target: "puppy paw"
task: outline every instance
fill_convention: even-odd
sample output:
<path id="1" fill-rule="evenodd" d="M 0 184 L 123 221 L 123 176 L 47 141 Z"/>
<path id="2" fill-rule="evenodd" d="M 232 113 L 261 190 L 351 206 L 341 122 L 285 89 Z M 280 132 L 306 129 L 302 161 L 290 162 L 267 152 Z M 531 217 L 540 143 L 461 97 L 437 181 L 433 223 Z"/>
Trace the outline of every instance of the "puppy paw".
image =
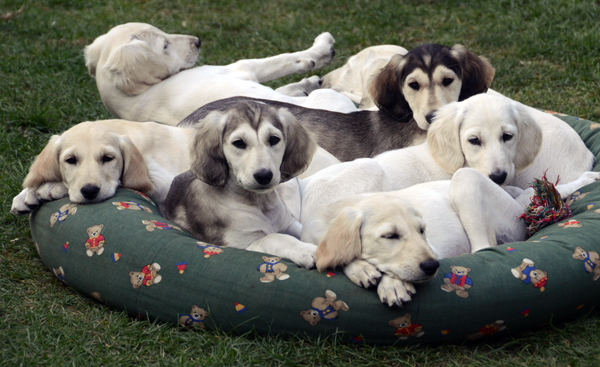
<path id="1" fill-rule="evenodd" d="M 377 292 L 382 303 L 386 304 L 390 307 L 394 305 L 400 306 L 404 303 L 408 302 L 412 300 L 411 295 L 417 292 L 416 291 L 412 283 L 407 282 L 391 277 L 388 275 L 384 274 L 377 288 Z"/>
<path id="2" fill-rule="evenodd" d="M 62 182 L 46 182 L 39 187 L 36 191 L 36 196 L 39 200 L 48 201 L 57 200 L 67 196 L 68 190 Z"/>
<path id="3" fill-rule="evenodd" d="M 295 97 L 304 97 L 309 95 L 313 91 L 321 88 L 321 80 L 319 76 L 310 76 L 312 77 L 302 79 L 300 82 L 294 83 L 289 84 L 276 89 L 277 92 L 290 96 Z"/>
<path id="4" fill-rule="evenodd" d="M 382 275 L 377 268 L 372 265 L 366 261 L 362 260 L 355 260 L 344 268 L 344 273 L 352 282 L 361 287 L 368 288 L 369 286 L 377 284 Z"/>
<path id="5" fill-rule="evenodd" d="M 586 171 L 588 172 L 584 172 L 580 177 L 579 180 L 581 180 L 581 187 L 591 184 L 599 180 L 600 180 L 600 172 Z"/>
<path id="6" fill-rule="evenodd" d="M 13 199 L 11 209 L 11 213 L 15 215 L 23 215 L 27 214 L 36 209 L 39 205 L 39 201 L 35 194 L 35 190 L 27 188 L 23 190 L 17 195 Z"/>
<path id="7" fill-rule="evenodd" d="M 289 257 L 293 262 L 298 265 L 305 268 L 310 269 L 315 267 L 316 257 L 316 252 L 317 246 L 313 244 L 303 243 L 301 247 L 297 253 Z"/>
<path id="8" fill-rule="evenodd" d="M 312 46 L 309 50 L 309 60 L 303 60 L 297 61 L 305 64 L 303 66 L 307 68 L 305 71 L 317 69 L 322 67 L 326 65 L 333 59 L 335 52 L 333 45 L 335 41 L 331 34 L 328 32 L 324 32 L 317 37 L 314 42 Z"/>

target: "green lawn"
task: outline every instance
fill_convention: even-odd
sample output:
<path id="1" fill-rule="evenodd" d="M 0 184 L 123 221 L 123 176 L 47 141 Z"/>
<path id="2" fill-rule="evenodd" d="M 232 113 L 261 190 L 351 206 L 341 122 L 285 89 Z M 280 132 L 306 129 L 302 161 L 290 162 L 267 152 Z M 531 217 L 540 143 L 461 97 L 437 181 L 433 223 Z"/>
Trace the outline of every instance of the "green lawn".
<path id="1" fill-rule="evenodd" d="M 480 366 L 600 366 L 600 313 L 594 312 L 581 319 L 486 343 L 440 346 L 374 347 L 339 344 L 335 339 L 312 341 L 295 338 L 243 336 L 216 331 L 201 332 L 185 331 L 171 325 L 136 320 L 92 301 L 60 283 L 40 261 L 32 243 L 27 218 L 10 215 L 9 208 L 35 155 L 39 153 L 51 134 L 58 133 L 79 122 L 112 117 L 101 103 L 94 81 L 88 74 L 82 56 L 83 47 L 113 26 L 130 21 L 148 22 L 170 33 L 194 34 L 202 39 L 201 63 L 226 64 L 242 58 L 261 57 L 308 48 L 319 32 L 330 31 L 336 39 L 336 58 L 321 74 L 342 65 L 349 56 L 370 45 L 392 43 L 409 49 L 422 43 L 465 44 L 470 50 L 489 58 L 497 70 L 493 88 L 523 103 L 600 121 L 600 1 L 551 0 L 497 1 L 336 1 L 225 1 L 133 0 L 127 1 L 1 0 L 0 15 L 17 10 L 25 3 L 25 11 L 9 20 L 0 20 L 0 206 L 0 364 L 4 366 L 33 365 L 110 365 L 121 366 L 146 365 L 291 365 Z M 302 78 L 293 76 L 272 83 L 274 87 Z"/>

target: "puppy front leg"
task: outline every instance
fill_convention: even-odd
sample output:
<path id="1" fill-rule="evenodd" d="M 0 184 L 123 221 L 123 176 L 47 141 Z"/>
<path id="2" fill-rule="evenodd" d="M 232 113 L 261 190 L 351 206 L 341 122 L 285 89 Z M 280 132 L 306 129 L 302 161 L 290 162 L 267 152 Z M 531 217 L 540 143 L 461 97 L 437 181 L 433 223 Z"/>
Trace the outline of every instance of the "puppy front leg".
<path id="1" fill-rule="evenodd" d="M 13 198 L 11 209 L 11 213 L 15 215 L 25 215 L 38 208 L 40 204 L 40 201 L 48 201 L 57 200 L 67 196 L 68 191 L 62 182 L 47 182 L 36 188 L 26 188 Z"/>
<path id="2" fill-rule="evenodd" d="M 459 217 L 471 244 L 471 252 L 475 252 L 481 249 L 497 245 L 497 235 L 504 239 L 516 241 L 524 239 L 526 234 L 526 224 L 517 218 L 523 211 L 523 207 L 503 189 L 481 173 L 471 168 L 462 168 L 455 173 L 451 181 L 449 195 L 451 202 Z"/>
<path id="3" fill-rule="evenodd" d="M 315 267 L 315 258 L 317 246 L 309 243 L 303 242 L 287 234 L 272 233 L 255 241 L 245 249 L 251 251 L 262 252 L 289 259 L 296 264 L 309 269 Z"/>
<path id="4" fill-rule="evenodd" d="M 355 260 L 346 266 L 343 271 L 344 273 L 352 282 L 361 287 L 368 288 L 372 285 L 376 285 L 382 275 L 380 271 L 374 266 L 364 260 Z"/>
<path id="5" fill-rule="evenodd" d="M 330 33 L 324 32 L 316 38 L 311 48 L 306 50 L 292 53 L 286 53 L 262 59 L 253 59 L 241 60 L 227 66 L 231 73 L 241 78 L 261 83 L 267 82 L 276 79 L 295 73 L 303 73 L 311 70 L 315 70 L 329 63 L 335 54 L 333 47 L 334 40 Z"/>
<path id="6" fill-rule="evenodd" d="M 377 292 L 382 303 L 386 303 L 390 307 L 394 305 L 400 306 L 404 303 L 408 302 L 412 300 L 411 295 L 417 293 L 412 283 L 406 282 L 392 277 L 386 274 L 384 274 L 377 288 Z"/>
<path id="7" fill-rule="evenodd" d="M 570 183 L 556 185 L 556 189 L 560 194 L 562 199 L 565 200 L 570 196 L 576 191 L 582 187 L 590 184 L 596 181 L 600 180 L 600 172 L 587 171 L 582 174 L 577 180 L 569 182 Z"/>

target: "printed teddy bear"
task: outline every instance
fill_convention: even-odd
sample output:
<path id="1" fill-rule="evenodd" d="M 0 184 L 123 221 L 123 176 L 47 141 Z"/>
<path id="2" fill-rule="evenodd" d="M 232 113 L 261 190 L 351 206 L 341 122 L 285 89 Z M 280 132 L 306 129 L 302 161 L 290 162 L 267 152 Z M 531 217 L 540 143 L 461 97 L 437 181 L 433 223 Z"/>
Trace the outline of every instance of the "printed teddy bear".
<path id="1" fill-rule="evenodd" d="M 112 202 L 112 204 L 116 206 L 118 210 L 123 210 L 127 209 L 131 210 L 142 211 L 152 214 L 152 210 L 147 207 L 131 201 L 126 201 L 128 202 Z"/>
<path id="2" fill-rule="evenodd" d="M 180 316 L 179 321 L 180 325 L 184 327 L 196 327 L 205 329 L 204 320 L 210 314 L 205 310 L 197 306 L 198 305 L 193 305 L 190 314 L 185 314 Z"/>
<path id="3" fill-rule="evenodd" d="M 280 262 L 282 258 L 278 257 L 274 257 L 262 256 L 264 263 L 257 267 L 257 270 L 265 274 L 264 277 L 260 278 L 260 282 L 267 283 L 272 282 L 276 278 L 279 280 L 285 280 L 289 278 L 289 274 L 284 273 L 287 269 L 287 265 Z"/>
<path id="4" fill-rule="evenodd" d="M 523 281 L 524 284 L 532 284 L 535 288 L 539 288 L 541 292 L 543 292 L 548 279 L 547 272 L 541 270 L 537 268 L 532 260 L 524 258 L 521 265 L 515 268 L 511 269 L 511 272 L 514 277 Z"/>
<path id="5" fill-rule="evenodd" d="M 507 328 L 506 327 L 503 320 L 498 320 L 494 322 L 494 323 L 486 325 L 483 327 L 476 333 L 468 335 L 467 337 L 469 340 L 473 340 L 478 339 L 484 336 L 487 336 L 495 334 L 495 333 L 503 330 Z"/>
<path id="6" fill-rule="evenodd" d="M 572 219 L 568 221 L 563 223 L 559 223 L 558 227 L 567 228 L 578 228 L 582 227 L 582 226 L 579 221 Z"/>
<path id="7" fill-rule="evenodd" d="M 66 219 L 68 215 L 72 215 L 76 214 L 77 210 L 77 204 L 76 204 L 68 203 L 70 204 L 65 204 L 62 206 L 60 208 L 57 212 L 52 213 L 50 217 L 50 226 L 52 227 L 58 222 L 64 222 Z"/>
<path id="8" fill-rule="evenodd" d="M 105 225 L 101 224 L 99 225 L 95 225 L 87 229 L 88 239 L 85 244 L 86 250 L 87 255 L 91 257 L 95 252 L 98 256 L 102 254 L 104 250 L 105 239 L 101 232 Z"/>
<path id="9" fill-rule="evenodd" d="M 320 297 L 314 298 L 311 305 L 312 309 L 300 313 L 303 318 L 313 326 L 323 319 L 328 320 L 336 320 L 339 310 L 348 311 L 349 309 L 348 305 L 341 300 L 336 300 L 337 296 L 332 290 L 327 290 L 325 293 L 326 298 Z"/>
<path id="10" fill-rule="evenodd" d="M 410 314 L 406 314 L 406 315 L 398 317 L 388 322 L 388 324 L 396 329 L 395 336 L 399 336 L 399 339 L 406 340 L 410 337 L 420 337 L 425 334 L 422 330 L 422 326 L 416 323 L 412 324 Z"/>
<path id="11" fill-rule="evenodd" d="M 589 193 L 583 193 L 579 190 L 577 190 L 566 200 L 566 204 L 570 206 L 576 201 L 583 199 Z"/>
<path id="12" fill-rule="evenodd" d="M 129 274 L 131 283 L 134 289 L 136 289 L 143 285 L 148 286 L 159 283 L 162 279 L 161 275 L 156 274 L 161 268 L 158 263 L 152 263 L 154 264 L 144 266 L 140 272 L 135 272 L 131 271 Z"/>
<path id="13" fill-rule="evenodd" d="M 59 268 L 53 268 L 53 271 L 54 273 L 60 281 L 66 285 L 68 285 L 65 279 L 65 273 L 61 265 Z"/>
<path id="14" fill-rule="evenodd" d="M 473 285 L 472 279 L 467 276 L 472 269 L 461 266 L 450 266 L 451 272 L 445 274 L 444 279 L 445 284 L 441 286 L 441 289 L 447 292 L 456 292 L 456 295 L 462 298 L 467 298 L 468 294 L 467 290 L 471 288 Z"/>
<path id="15" fill-rule="evenodd" d="M 220 254 L 224 251 L 221 247 L 203 242 L 197 240 L 197 244 L 198 248 L 202 249 L 203 253 L 204 253 L 206 258 L 207 258 L 214 255 Z"/>
<path id="16" fill-rule="evenodd" d="M 598 253 L 594 251 L 587 251 L 582 248 L 578 246 L 575 250 L 572 256 L 575 259 L 583 261 L 584 268 L 587 273 L 593 273 L 593 280 L 596 281 L 600 276 L 600 266 L 597 265 L 600 263 L 600 257 Z"/>
<path id="17" fill-rule="evenodd" d="M 155 230 L 155 229 L 168 230 L 175 229 L 181 231 L 183 231 L 178 227 L 167 223 L 154 220 L 142 220 L 142 224 L 146 225 L 146 229 L 151 232 Z"/>

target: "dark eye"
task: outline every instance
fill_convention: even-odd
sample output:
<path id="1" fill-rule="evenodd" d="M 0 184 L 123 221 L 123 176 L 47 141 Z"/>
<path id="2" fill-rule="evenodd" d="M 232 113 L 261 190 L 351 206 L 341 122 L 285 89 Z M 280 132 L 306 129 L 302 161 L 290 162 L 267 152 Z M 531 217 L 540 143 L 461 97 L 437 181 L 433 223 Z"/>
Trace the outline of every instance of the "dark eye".
<path id="1" fill-rule="evenodd" d="M 164 44 L 164 49 L 167 49 L 169 44 L 168 40 L 167 42 L 166 40 Z"/>
<path id="2" fill-rule="evenodd" d="M 394 239 L 399 239 L 399 234 L 395 233 L 391 233 L 389 234 L 383 235 L 382 237 L 384 238 L 393 240 Z"/>
<path id="3" fill-rule="evenodd" d="M 442 82 L 443 86 L 447 86 L 446 87 L 450 85 L 450 83 L 451 85 L 454 79 L 450 78 L 444 78 Z"/>
<path id="4" fill-rule="evenodd" d="M 244 149 L 246 148 L 246 144 L 243 140 L 239 139 L 232 142 L 232 145 L 239 149 Z"/>
<path id="5" fill-rule="evenodd" d="M 416 82 L 412 82 L 408 84 L 410 88 L 411 88 L 416 91 L 420 90 L 419 89 L 419 84 Z"/>
<path id="6" fill-rule="evenodd" d="M 503 141 L 505 142 L 510 141 L 513 137 L 513 135 L 509 133 L 504 133 L 502 137 Z"/>
<path id="7" fill-rule="evenodd" d="M 425 229 L 426 228 L 422 227 L 420 229 L 420 234 L 424 234 L 425 233 Z"/>
<path id="8" fill-rule="evenodd" d="M 77 163 L 77 159 L 74 157 L 70 157 L 65 160 L 65 162 L 69 164 L 74 165 Z"/>
<path id="9" fill-rule="evenodd" d="M 102 162 L 105 163 L 112 161 L 114 158 L 114 157 L 106 155 L 104 156 L 102 156 Z"/>
<path id="10" fill-rule="evenodd" d="M 479 138 L 475 137 L 471 138 L 468 141 L 470 144 L 480 146 L 481 144 L 481 142 Z"/>
<path id="11" fill-rule="evenodd" d="M 272 146 L 277 145 L 280 141 L 281 139 L 279 137 L 275 136 L 271 136 L 269 139 L 269 144 Z"/>

